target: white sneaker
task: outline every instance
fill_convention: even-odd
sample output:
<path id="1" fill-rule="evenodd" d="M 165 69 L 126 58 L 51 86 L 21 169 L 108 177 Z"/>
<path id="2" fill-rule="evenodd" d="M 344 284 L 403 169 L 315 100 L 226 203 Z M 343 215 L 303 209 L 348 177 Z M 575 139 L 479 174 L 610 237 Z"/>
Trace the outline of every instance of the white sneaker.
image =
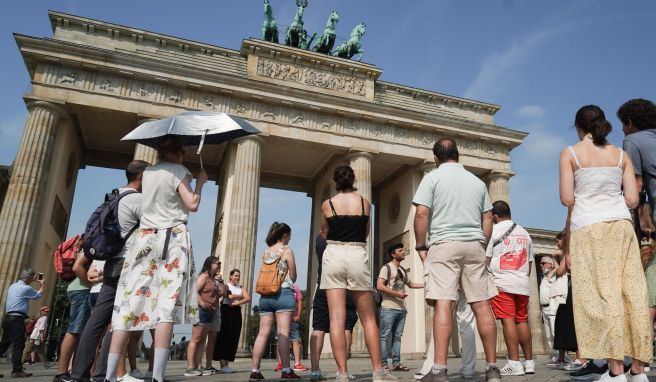
<path id="1" fill-rule="evenodd" d="M 649 381 L 645 373 L 643 373 L 636 375 L 632 375 L 630 371 L 629 371 L 625 374 L 628 382 L 647 382 Z"/>
<path id="2" fill-rule="evenodd" d="M 184 373 L 184 376 L 189 377 L 202 376 L 202 372 L 199 370 L 195 368 L 187 368 Z"/>
<path id="3" fill-rule="evenodd" d="M 138 368 L 134 368 L 130 373 L 131 376 L 136 378 L 139 379 L 145 379 L 146 375 Z"/>
<path id="4" fill-rule="evenodd" d="M 221 373 L 233 373 L 236 371 L 234 370 L 228 366 L 224 366 L 226 367 L 222 367 L 220 370 Z"/>
<path id="5" fill-rule="evenodd" d="M 532 360 L 525 360 L 524 363 L 524 368 L 525 374 L 535 374 L 535 364 L 534 360 L 530 359 Z"/>
<path id="6" fill-rule="evenodd" d="M 507 364 L 502 368 L 500 370 L 501 375 L 504 376 L 521 376 L 525 375 L 525 372 L 523 367 L 520 361 L 516 361 L 508 360 Z"/>
<path id="7" fill-rule="evenodd" d="M 131 374 L 125 374 L 120 380 L 123 382 L 144 382 L 144 380 L 143 379 L 135 378 L 136 377 L 129 375 Z M 117 379 L 118 381 L 118 378 Z"/>
<path id="8" fill-rule="evenodd" d="M 596 381 L 603 382 L 628 382 L 628 380 L 626 374 L 621 374 L 614 377 L 610 377 L 609 371 L 607 371 Z"/>
<path id="9" fill-rule="evenodd" d="M 575 360 L 568 364 L 564 366 L 564 370 L 569 371 L 577 371 L 581 369 L 584 365 L 584 362 L 581 361 L 577 359 L 575 359 Z"/>

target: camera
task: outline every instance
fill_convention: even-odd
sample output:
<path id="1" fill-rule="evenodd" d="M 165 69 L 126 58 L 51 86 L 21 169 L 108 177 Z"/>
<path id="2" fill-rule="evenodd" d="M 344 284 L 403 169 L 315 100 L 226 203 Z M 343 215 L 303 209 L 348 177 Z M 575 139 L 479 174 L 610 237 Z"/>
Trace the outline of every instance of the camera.
<path id="1" fill-rule="evenodd" d="M 37 272 L 37 276 L 36 279 L 40 281 L 43 280 L 44 276 L 44 274 L 40 272 L 38 274 Z"/>

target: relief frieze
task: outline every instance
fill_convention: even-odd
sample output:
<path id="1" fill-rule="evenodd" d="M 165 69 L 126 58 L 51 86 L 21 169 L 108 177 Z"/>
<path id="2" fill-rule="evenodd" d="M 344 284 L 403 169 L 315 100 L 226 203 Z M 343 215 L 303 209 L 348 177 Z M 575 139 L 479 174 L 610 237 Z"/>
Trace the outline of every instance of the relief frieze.
<path id="1" fill-rule="evenodd" d="M 264 77 L 308 86 L 316 88 L 331 90 L 348 93 L 360 96 L 366 96 L 365 80 L 352 76 L 336 73 L 328 72 L 289 63 L 281 62 L 259 57 L 257 65 L 257 75 Z"/>

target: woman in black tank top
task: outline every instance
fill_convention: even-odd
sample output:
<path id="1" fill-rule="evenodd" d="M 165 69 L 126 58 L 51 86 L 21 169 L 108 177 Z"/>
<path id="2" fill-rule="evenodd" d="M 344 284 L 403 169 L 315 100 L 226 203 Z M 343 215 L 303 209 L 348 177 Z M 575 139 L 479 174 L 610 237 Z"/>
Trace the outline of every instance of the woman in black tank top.
<path id="1" fill-rule="evenodd" d="M 365 340 L 372 361 L 374 381 L 397 381 L 397 379 L 382 368 L 379 331 L 375 315 L 375 308 L 372 290 L 372 280 L 368 254 L 366 248 L 366 240 L 370 230 L 369 218 L 370 202 L 357 193 L 354 186 L 355 176 L 351 166 L 339 166 L 334 171 L 333 180 L 339 193 L 322 203 L 322 219 L 321 228 L 327 239 L 327 244 L 322 261 L 321 288 L 326 290 L 330 320 L 330 334 L 331 346 L 338 370 L 336 381 L 349 381 L 348 376 L 346 338 L 344 330 L 346 315 L 346 289 L 350 290 L 364 328 Z"/>

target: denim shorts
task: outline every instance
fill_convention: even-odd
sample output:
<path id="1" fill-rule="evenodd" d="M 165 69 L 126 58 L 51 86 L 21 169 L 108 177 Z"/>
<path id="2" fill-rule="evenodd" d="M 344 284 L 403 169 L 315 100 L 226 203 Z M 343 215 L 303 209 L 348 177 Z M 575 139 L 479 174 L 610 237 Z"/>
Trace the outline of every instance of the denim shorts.
<path id="1" fill-rule="evenodd" d="M 67 330 L 68 333 L 75 334 L 81 334 L 90 315 L 89 294 L 89 289 L 79 290 L 68 292 L 67 295 L 70 302 L 69 319 Z"/>
<path id="2" fill-rule="evenodd" d="M 260 315 L 271 315 L 280 312 L 295 312 L 295 302 L 293 289 L 287 288 L 283 288 L 279 294 L 268 296 L 261 296 L 259 304 L 259 311 Z"/>
<path id="3" fill-rule="evenodd" d="M 215 314 L 211 309 L 204 308 L 200 307 L 199 312 L 199 324 L 203 325 L 207 325 L 211 324 L 214 318 Z"/>
<path id="4" fill-rule="evenodd" d="M 290 333 L 289 340 L 292 341 L 300 341 L 300 329 L 298 321 L 292 321 L 290 325 Z"/>

